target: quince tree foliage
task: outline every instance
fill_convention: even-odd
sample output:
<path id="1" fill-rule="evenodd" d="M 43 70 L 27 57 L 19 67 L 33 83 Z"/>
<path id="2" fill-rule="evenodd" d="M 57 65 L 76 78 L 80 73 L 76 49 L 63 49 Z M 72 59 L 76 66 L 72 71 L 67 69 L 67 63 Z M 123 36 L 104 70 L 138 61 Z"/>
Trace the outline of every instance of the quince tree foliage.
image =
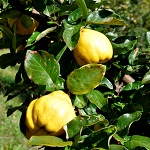
<path id="1" fill-rule="evenodd" d="M 20 120 L 20 130 L 24 133 L 25 128 L 24 113 L 29 104 L 32 100 L 57 90 L 61 90 L 69 94 L 77 116 L 64 127 L 65 133 L 62 137 L 50 136 L 33 136 L 28 140 L 28 145 L 45 147 L 45 149 L 52 149 L 77 150 L 101 149 L 108 150 L 115 150 L 146 149 L 150 149 L 150 124 L 149 126 L 150 103 L 149 99 L 150 95 L 150 53 L 149 49 L 150 43 L 150 32 L 148 31 L 145 36 L 145 40 L 147 44 L 144 50 L 137 45 L 140 38 L 136 32 L 131 32 L 130 25 L 124 20 L 114 11 L 110 1 L 104 0 L 30 0 L 1 0 L 0 5 L 1 9 L 0 14 L 0 32 L 1 30 L 0 48 L 9 48 L 10 52 L 0 56 L 0 68 L 4 69 L 9 66 L 19 66 L 15 79 L 15 85 L 6 91 L 7 101 L 12 100 L 17 96 L 23 99 L 22 104 L 14 108 L 8 109 L 7 116 L 11 115 L 15 110 L 20 110 L 23 114 Z M 100 32 L 107 36 L 111 43 L 113 48 L 113 57 L 108 61 L 102 64 L 88 64 L 81 66 L 78 65 L 73 55 L 73 51 L 78 42 L 80 34 L 80 29 L 84 27 Z M 23 28 L 30 28 L 33 24 L 33 18 L 38 22 L 38 26 L 34 29 L 30 35 L 23 35 L 16 32 L 20 26 L 19 19 Z M 18 18 L 11 27 L 8 22 L 8 18 Z"/>

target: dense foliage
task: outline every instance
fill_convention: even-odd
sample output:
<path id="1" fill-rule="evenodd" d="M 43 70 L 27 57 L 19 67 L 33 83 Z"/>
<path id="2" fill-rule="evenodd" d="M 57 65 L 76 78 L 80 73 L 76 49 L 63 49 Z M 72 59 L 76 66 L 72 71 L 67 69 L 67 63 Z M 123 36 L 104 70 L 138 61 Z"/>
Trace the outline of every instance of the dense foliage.
<path id="1" fill-rule="evenodd" d="M 1 9 L 0 18 L 0 27 L 1 33 L 0 48 L 10 48 L 10 53 L 4 54 L 0 56 L 0 68 L 4 69 L 9 66 L 19 65 L 20 66 L 15 79 L 15 86 L 8 89 L 5 94 L 9 98 L 6 100 L 13 100 L 13 98 L 20 95 L 24 100 L 22 105 L 8 110 L 8 116 L 18 109 L 24 113 L 27 107 L 32 100 L 55 90 L 62 90 L 69 94 L 78 116 L 67 125 L 66 133 L 66 137 L 42 136 L 33 137 L 29 139 L 29 145 L 35 145 L 46 146 L 46 149 L 50 149 L 50 147 L 59 147 L 58 149 L 72 150 L 101 149 L 121 150 L 132 149 L 150 149 L 150 125 L 149 121 L 150 117 L 150 66 L 150 36 L 148 18 L 150 18 L 149 1 L 127 0 L 123 2 L 119 1 L 93 0 L 33 0 L 29 1 L 21 0 L 1 0 L 0 5 Z M 75 60 L 72 52 L 78 42 L 80 29 L 83 26 L 101 32 L 109 38 L 112 44 L 114 53 L 112 59 L 104 64 L 91 64 L 80 67 Z M 16 23 L 12 28 L 8 25 L 7 18 L 14 18 L 23 14 L 32 17 L 39 22 L 39 27 L 30 35 L 22 35 L 16 34 Z M 24 117 L 22 117 L 20 123 L 21 130 L 24 134 Z M 23 19 L 21 23 L 25 25 L 31 20 Z M 24 47 L 20 50 L 16 49 L 21 45 Z M 36 11 L 36 14 L 33 10 L 33 7 Z M 145 21 L 145 15 L 147 22 Z"/>

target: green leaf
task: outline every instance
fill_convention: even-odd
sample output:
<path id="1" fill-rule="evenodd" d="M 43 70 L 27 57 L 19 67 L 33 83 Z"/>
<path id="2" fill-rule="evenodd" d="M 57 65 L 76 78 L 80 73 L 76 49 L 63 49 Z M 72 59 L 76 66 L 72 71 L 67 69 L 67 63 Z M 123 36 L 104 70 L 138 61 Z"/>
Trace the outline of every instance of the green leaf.
<path id="1" fill-rule="evenodd" d="M 9 9 L 6 11 L 4 11 L 0 13 L 0 18 L 15 18 L 16 16 L 16 18 L 20 16 L 21 14 L 22 13 L 17 10 L 13 9 Z"/>
<path id="2" fill-rule="evenodd" d="M 104 86 L 112 90 L 113 88 L 113 86 L 111 82 L 105 77 L 104 77 L 101 82 L 100 85 L 100 86 Z"/>
<path id="3" fill-rule="evenodd" d="M 126 85 L 123 89 L 123 91 L 137 90 L 139 90 L 141 87 L 142 86 L 142 82 L 140 81 L 134 81 L 136 82 L 132 82 Z"/>
<path id="4" fill-rule="evenodd" d="M 0 56 L 0 68 L 4 69 L 9 66 L 13 66 L 18 62 L 20 62 L 20 60 L 24 59 L 24 55 L 23 57 L 24 53 L 25 52 L 20 52 L 22 53 L 7 53 Z"/>
<path id="5" fill-rule="evenodd" d="M 76 69 L 69 74 L 67 78 L 67 87 L 69 91 L 73 94 L 75 94 L 80 95 L 85 94 L 89 92 L 98 86 L 99 86 L 101 81 L 105 74 L 106 68 L 107 67 L 101 64 L 87 64 L 89 65 L 85 65 L 77 69 Z"/>
<path id="6" fill-rule="evenodd" d="M 88 9 L 84 0 L 75 0 L 75 1 L 80 9 L 81 9 L 82 15 L 82 19 L 85 19 L 87 17 L 88 13 Z"/>
<path id="7" fill-rule="evenodd" d="M 72 120 L 72 121 L 67 124 L 67 132 L 69 137 L 71 138 L 81 131 L 84 126 L 89 126 L 93 125 L 98 122 L 101 121 L 105 120 L 103 115 L 93 115 L 89 116 L 81 116 L 83 117 L 78 116 Z"/>
<path id="8" fill-rule="evenodd" d="M 49 54 L 48 52 L 44 51 L 34 51 L 28 50 L 26 54 L 26 58 L 24 63 L 25 67 L 25 69 L 29 78 L 36 84 L 43 85 L 52 86 L 56 86 L 54 85 L 57 80 L 59 76 L 60 68 L 59 69 L 59 64 L 54 58 L 54 56 Z"/>
<path id="9" fill-rule="evenodd" d="M 131 50 L 133 50 L 134 47 L 137 42 L 137 40 L 135 36 L 121 36 L 117 38 L 112 42 L 113 49 L 114 51 L 114 55 L 124 54 Z"/>
<path id="10" fill-rule="evenodd" d="M 66 22 L 66 20 L 63 20 L 63 22 L 65 29 L 63 34 L 63 38 L 66 43 L 66 44 L 70 50 L 73 50 L 75 47 L 78 41 L 79 37 L 80 28 L 83 26 L 85 26 L 85 22 L 82 22 L 76 25 L 72 25 Z"/>
<path id="11" fill-rule="evenodd" d="M 68 16 L 68 21 L 71 25 L 72 24 L 82 17 L 82 13 L 80 8 L 79 8 L 75 10 Z"/>
<path id="12" fill-rule="evenodd" d="M 150 83 L 150 69 L 144 76 L 144 78 L 142 80 L 142 84 L 146 84 Z"/>
<path id="13" fill-rule="evenodd" d="M 106 106 L 108 102 L 107 98 L 104 97 L 104 96 L 100 91 L 96 90 L 92 90 L 92 91 L 86 94 L 86 95 L 90 102 L 94 104 L 101 110 L 105 110 L 104 107 L 106 107 Z"/>
<path id="14" fill-rule="evenodd" d="M 122 25 L 120 26 L 125 25 L 127 24 L 117 15 L 112 11 L 106 10 L 100 10 L 98 11 L 94 11 L 89 14 L 86 21 L 88 25 L 89 24 L 98 24 L 113 25 Z"/>
<path id="15" fill-rule="evenodd" d="M 44 2 L 44 0 L 33 0 L 32 2 L 35 9 L 39 12 L 43 12 L 45 10 L 46 6 Z"/>
<path id="16" fill-rule="evenodd" d="M 115 124 L 118 129 L 118 132 L 127 128 L 131 126 L 130 125 L 134 122 L 137 121 L 141 118 L 142 112 L 141 111 L 137 111 L 135 112 L 130 114 L 128 113 L 124 114 L 118 118 Z"/>
<path id="17" fill-rule="evenodd" d="M 129 149 L 133 149 L 139 146 L 142 147 L 144 147 L 148 150 L 150 149 L 150 138 L 143 136 L 138 135 L 135 135 L 131 136 L 130 140 L 129 140 L 125 143 L 123 144 Z"/>
<path id="18" fill-rule="evenodd" d="M 127 150 L 127 148 L 124 148 L 126 147 L 122 145 L 110 144 L 110 149 L 108 150 Z"/>
<path id="19" fill-rule="evenodd" d="M 115 126 L 111 125 L 108 127 L 106 127 L 100 130 L 94 132 L 89 135 L 88 138 L 86 138 L 84 142 L 88 144 L 89 148 L 91 147 L 92 148 L 101 148 L 108 149 L 110 140 L 111 139 L 110 137 L 114 134 L 116 133 L 117 129 Z"/>
<path id="20" fill-rule="evenodd" d="M 33 45 L 36 40 L 37 36 L 41 33 L 37 31 L 36 31 L 34 32 L 33 32 L 31 36 L 27 39 L 27 45 L 25 46 L 29 46 Z"/>
<path id="21" fill-rule="evenodd" d="M 60 8 L 56 6 L 58 5 L 53 4 L 51 5 L 46 5 L 46 7 L 44 11 L 43 12 L 44 14 L 48 16 L 52 15 L 52 14 L 60 11 Z"/>
<path id="22" fill-rule="evenodd" d="M 73 103 L 74 105 L 75 106 L 79 108 L 83 108 L 87 105 L 88 101 L 88 100 L 85 95 L 75 95 L 75 98 Z"/>
<path id="23" fill-rule="evenodd" d="M 60 138 L 53 136 L 33 136 L 29 139 L 28 144 L 30 146 L 45 146 L 56 147 L 60 147 L 71 146 L 72 145 L 72 141 L 64 141 Z"/>

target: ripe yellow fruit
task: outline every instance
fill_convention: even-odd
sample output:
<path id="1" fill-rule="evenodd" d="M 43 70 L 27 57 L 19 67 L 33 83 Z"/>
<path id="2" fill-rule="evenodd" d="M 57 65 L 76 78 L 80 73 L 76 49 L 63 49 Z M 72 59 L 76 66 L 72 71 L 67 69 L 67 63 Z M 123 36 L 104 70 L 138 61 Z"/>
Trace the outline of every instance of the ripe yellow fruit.
<path id="1" fill-rule="evenodd" d="M 77 44 L 74 50 L 73 51 L 74 56 L 77 62 L 80 66 L 92 63 L 105 63 L 112 58 L 113 54 L 113 49 L 110 41 L 104 34 L 94 30 L 82 28 L 80 31 L 80 36 Z"/>
<path id="2" fill-rule="evenodd" d="M 22 16 L 18 18 L 8 18 L 8 23 L 11 28 L 13 27 L 14 23 L 16 23 L 16 33 L 20 35 L 29 35 L 33 33 L 37 28 L 39 26 L 39 22 L 38 22 L 34 19 L 28 16 L 24 16 L 27 18 L 25 19 L 30 19 L 31 22 L 29 23 L 32 23 L 28 28 L 23 26 L 21 20 L 21 18 Z"/>
<path id="3" fill-rule="evenodd" d="M 33 100 L 29 105 L 26 112 L 26 125 L 29 130 L 28 133 L 28 138 L 32 135 L 48 135 L 59 136 L 65 133 L 63 127 L 74 118 L 76 117 L 75 111 L 72 105 L 71 99 L 70 99 L 69 95 L 60 90 L 59 90 L 43 96 L 38 99 Z"/>

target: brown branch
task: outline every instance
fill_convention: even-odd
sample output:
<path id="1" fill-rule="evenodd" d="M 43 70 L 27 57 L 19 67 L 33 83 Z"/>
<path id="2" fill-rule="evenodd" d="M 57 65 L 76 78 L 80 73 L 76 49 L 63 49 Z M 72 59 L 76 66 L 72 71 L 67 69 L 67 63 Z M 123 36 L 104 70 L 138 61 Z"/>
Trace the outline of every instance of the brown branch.
<path id="1" fill-rule="evenodd" d="M 135 81 L 130 75 L 126 75 L 126 73 L 122 79 L 122 80 L 128 84 Z"/>

